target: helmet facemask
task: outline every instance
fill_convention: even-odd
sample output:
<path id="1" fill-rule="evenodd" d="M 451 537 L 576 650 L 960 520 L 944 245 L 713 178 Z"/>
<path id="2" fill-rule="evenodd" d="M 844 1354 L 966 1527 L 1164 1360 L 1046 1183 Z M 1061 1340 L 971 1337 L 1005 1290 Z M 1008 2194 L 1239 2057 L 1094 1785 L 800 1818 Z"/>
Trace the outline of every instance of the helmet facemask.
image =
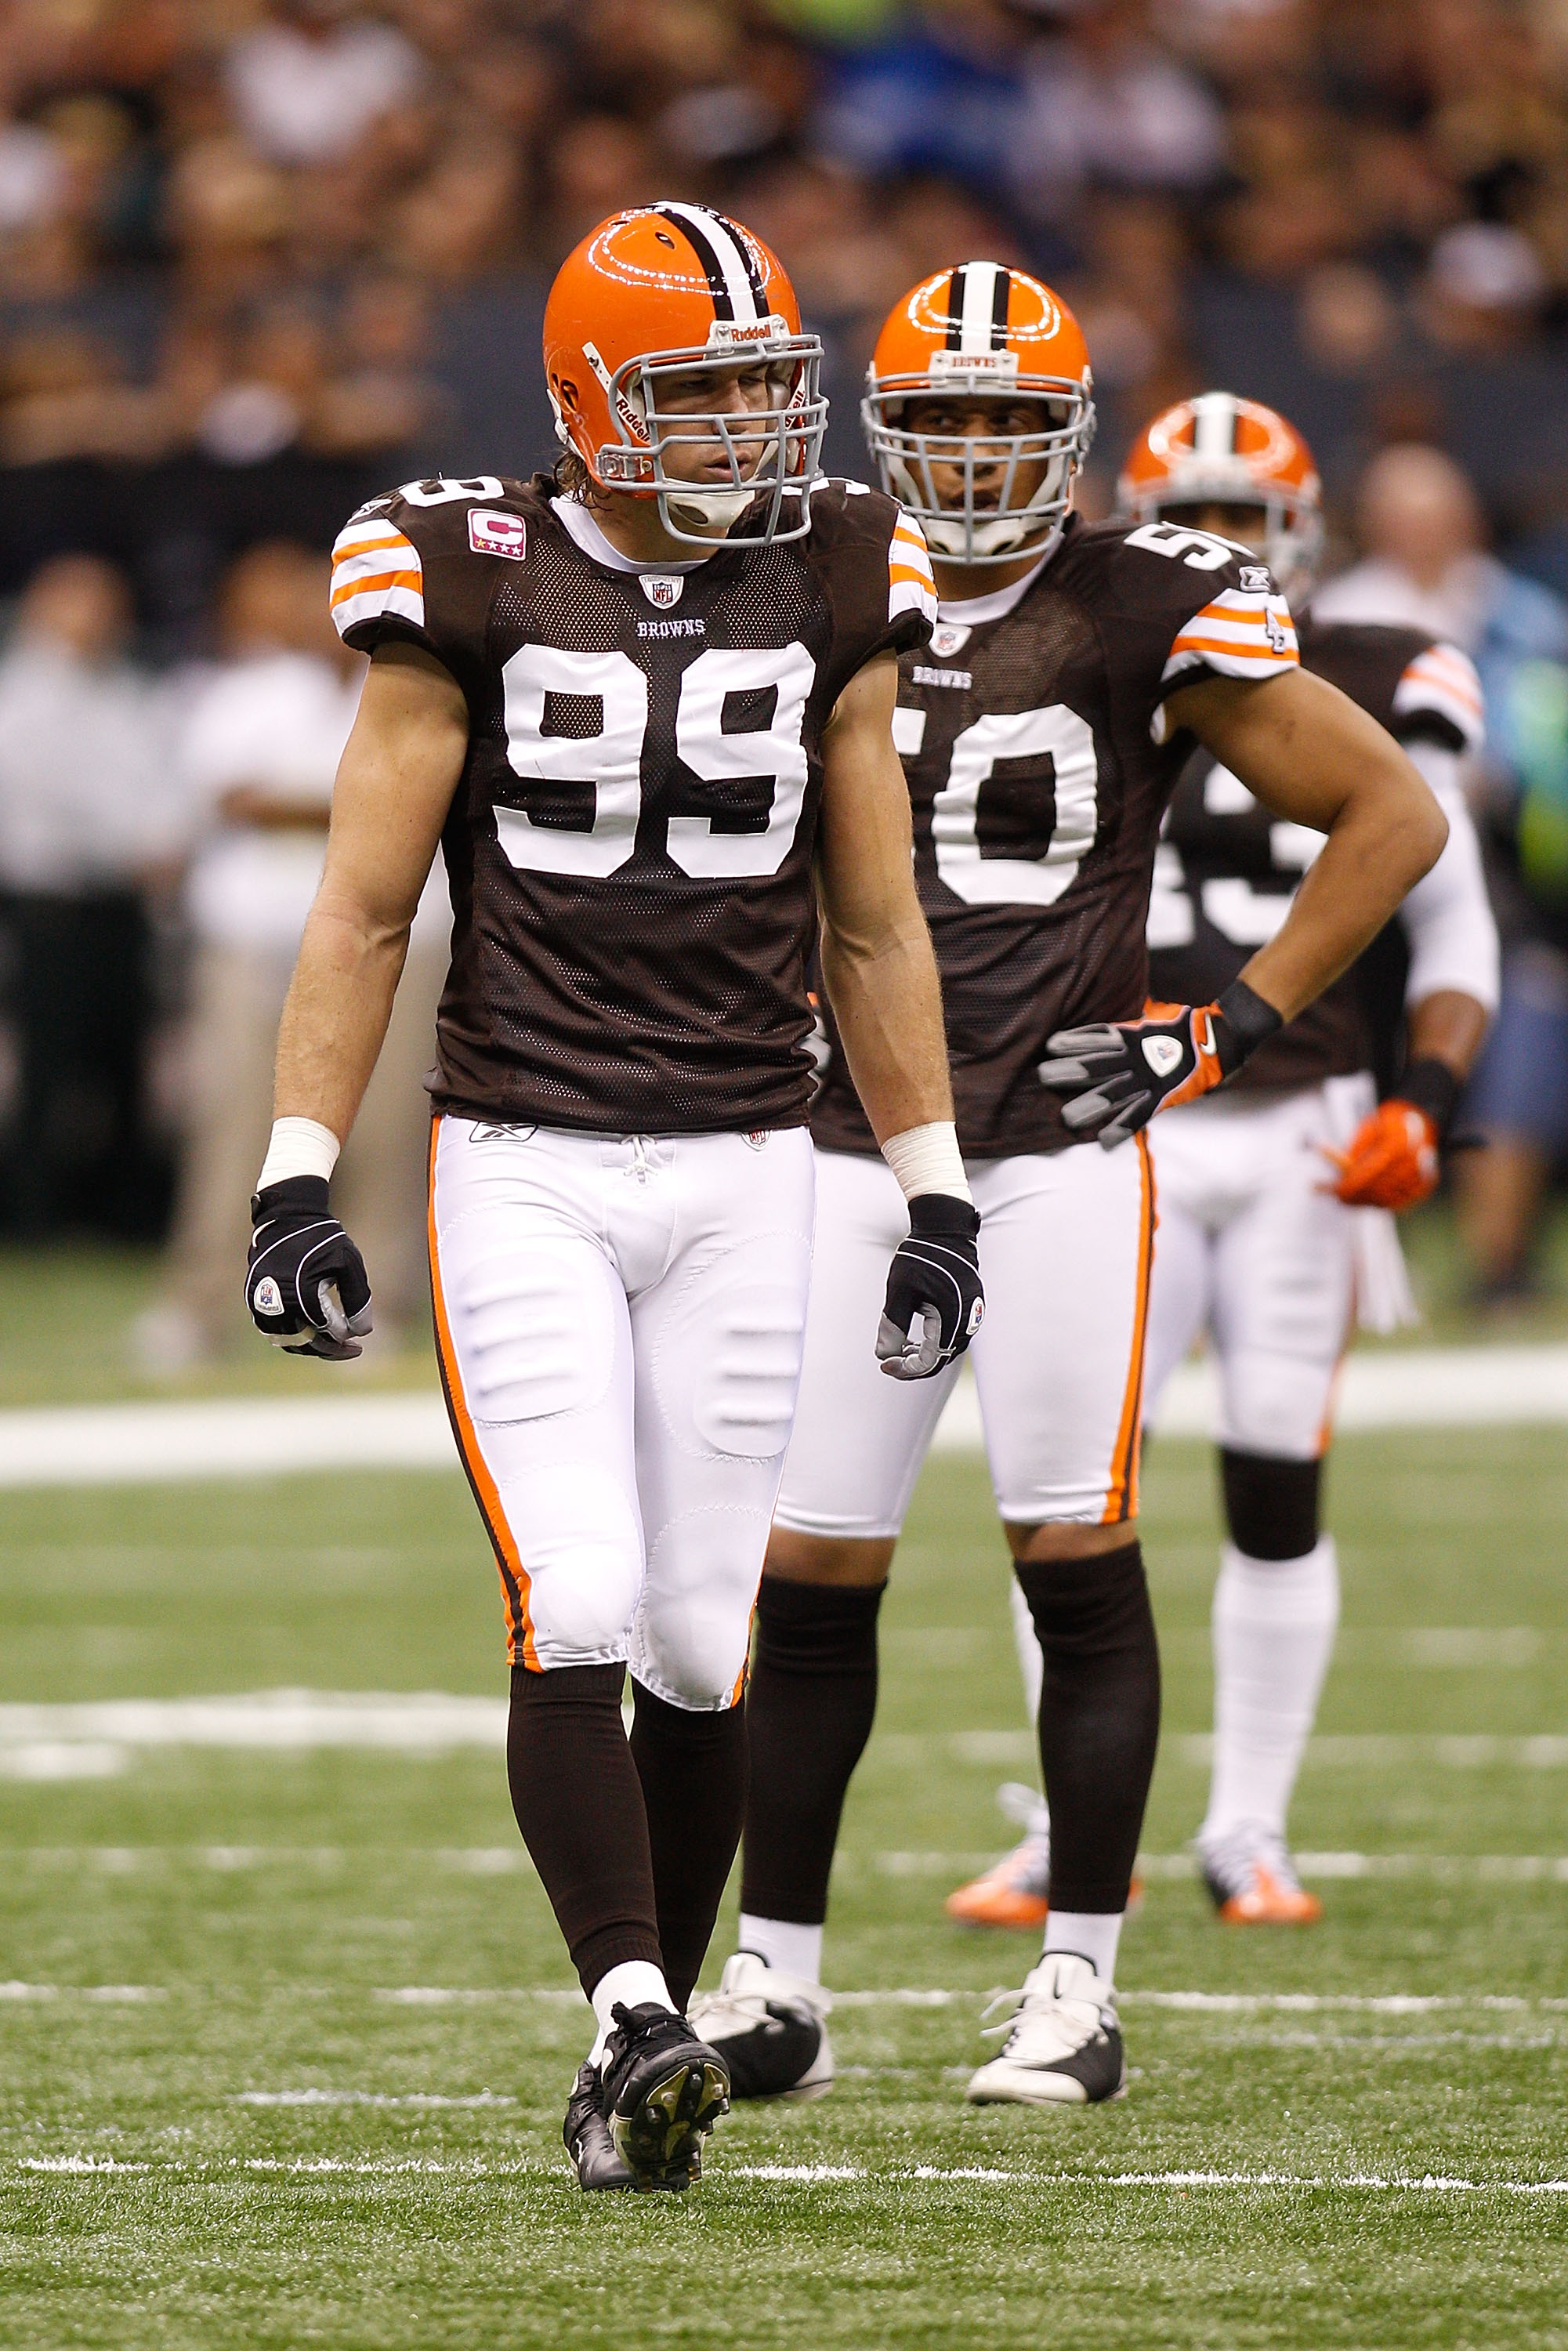
<path id="1" fill-rule="evenodd" d="M 1217 506 L 1250 509 L 1263 517 L 1257 549 L 1288 602 L 1305 601 L 1314 586 L 1322 556 L 1324 526 L 1316 498 L 1287 484 L 1259 479 L 1242 457 L 1197 459 L 1173 465 L 1167 480 L 1145 485 L 1123 504 L 1140 519 L 1197 524 L 1202 513 Z"/>
<path id="2" fill-rule="evenodd" d="M 657 497 L 661 522 L 671 538 L 711 552 L 718 537 L 761 500 L 766 502 L 747 541 L 784 542 L 802 538 L 810 530 L 810 496 L 818 481 L 828 406 L 821 392 L 822 346 L 817 337 L 794 332 L 778 316 L 747 328 L 716 321 L 706 348 L 660 350 L 636 356 L 611 373 L 591 343 L 583 344 L 584 356 L 604 391 L 619 440 L 594 451 L 589 470 L 605 488 Z M 768 366 L 768 405 L 758 410 L 674 408 L 660 402 L 677 381 L 687 390 L 694 377 L 725 378 L 759 359 Z M 728 478 L 689 484 L 667 468 L 668 452 L 686 446 L 723 451 Z"/>
<path id="3" fill-rule="evenodd" d="M 920 523 L 933 554 L 969 567 L 998 564 L 1045 552 L 1055 543 L 1070 504 L 1072 483 L 1093 439 L 1095 413 L 1087 378 L 1018 378 L 969 361 L 925 377 L 874 382 L 862 404 L 862 422 L 883 486 Z M 909 430 L 904 421 L 913 402 L 950 398 L 956 393 L 968 404 L 993 401 L 1015 409 L 1024 401 L 1046 411 L 1038 431 L 978 437 Z M 946 504 L 937 493 L 933 468 L 958 469 L 963 484 L 959 500 Z M 1017 496 L 1021 472 L 1037 465 L 1043 467 L 1042 478 L 1027 497 Z M 1000 465 L 999 481 L 980 490 L 977 477 Z"/>

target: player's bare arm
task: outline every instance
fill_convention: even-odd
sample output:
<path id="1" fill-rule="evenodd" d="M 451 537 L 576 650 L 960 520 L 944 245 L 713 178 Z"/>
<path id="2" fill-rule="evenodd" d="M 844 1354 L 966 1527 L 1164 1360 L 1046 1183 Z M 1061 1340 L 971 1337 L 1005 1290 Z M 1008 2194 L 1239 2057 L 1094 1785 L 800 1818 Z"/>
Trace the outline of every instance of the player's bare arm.
<path id="1" fill-rule="evenodd" d="M 258 1183 L 246 1289 L 254 1319 L 285 1351 L 341 1360 L 355 1356 L 372 1324 L 369 1280 L 359 1250 L 329 1209 L 329 1181 L 382 1049 L 415 912 L 466 752 L 469 721 L 463 695 L 444 666 L 415 646 L 392 643 L 377 649 L 337 776 L 325 871 L 306 926 L 279 1031 L 272 1141 Z"/>
<path id="2" fill-rule="evenodd" d="M 392 643 L 379 649 L 372 660 L 354 727 L 336 778 L 325 872 L 307 925 L 282 1019 L 277 1065 L 274 1116 L 309 1118 L 345 1142 L 382 1044 L 413 918 L 467 750 L 468 712 L 461 691 L 444 667 L 416 647 Z"/>
<path id="3" fill-rule="evenodd" d="M 909 1201 L 911 1234 L 895 1254 L 875 1350 L 885 1373 L 898 1379 L 925 1378 L 966 1348 L 984 1312 L 975 1244 L 978 1225 L 956 1140 L 937 967 L 913 880 L 908 794 L 890 731 L 897 691 L 897 659 L 886 653 L 867 664 L 842 692 L 822 737 L 824 782 L 816 859 L 824 975 L 850 1064 L 873 1131 Z"/>
<path id="4" fill-rule="evenodd" d="M 1258 681 L 1211 674 L 1168 695 L 1164 707 L 1166 730 L 1190 732 L 1276 816 L 1327 835 L 1281 926 L 1212 1006 L 1153 1006 L 1142 1020 L 1058 1031 L 1040 1071 L 1042 1084 L 1064 1094 L 1063 1122 L 1112 1149 L 1163 1109 L 1196 1099 L 1234 1075 L 1249 1055 L 1333 983 L 1372 940 L 1443 852 L 1448 821 L 1412 762 L 1388 734 L 1335 686 L 1292 665 Z"/>
<path id="5" fill-rule="evenodd" d="M 1448 822 L 1431 791 L 1395 739 L 1335 686 L 1301 669 L 1255 684 L 1222 677 L 1205 678 L 1168 697 L 1167 724 L 1187 729 L 1277 816 L 1326 833 L 1324 849 L 1309 869 L 1281 932 L 1251 958 L 1241 974 L 1244 983 L 1287 1021 L 1329 986 L 1370 942 L 1437 858 L 1448 837 Z"/>
<path id="6" fill-rule="evenodd" d="M 897 688 L 897 659 L 889 653 L 867 664 L 841 695 L 823 737 L 824 782 L 817 862 L 824 975 L 858 1093 L 880 1144 L 909 1129 L 954 1118 L 939 981 L 928 931 L 913 881 L 909 795 L 890 731 Z"/>

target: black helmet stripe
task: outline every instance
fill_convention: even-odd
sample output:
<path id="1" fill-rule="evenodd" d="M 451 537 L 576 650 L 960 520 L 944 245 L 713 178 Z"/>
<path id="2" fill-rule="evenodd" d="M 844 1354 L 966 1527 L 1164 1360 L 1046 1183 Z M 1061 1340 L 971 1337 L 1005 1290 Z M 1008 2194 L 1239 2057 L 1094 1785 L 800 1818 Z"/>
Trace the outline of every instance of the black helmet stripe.
<path id="1" fill-rule="evenodd" d="M 715 305 L 716 318 L 721 320 L 748 322 L 768 315 L 765 287 L 755 259 L 743 238 L 722 214 L 705 206 L 672 202 L 654 206 L 660 215 L 680 228 L 703 266 Z"/>
<path id="2" fill-rule="evenodd" d="M 967 270 L 961 266 L 952 271 L 949 281 L 946 348 L 955 350 L 960 349 L 962 343 Z"/>
<path id="3" fill-rule="evenodd" d="M 993 350 L 1003 350 L 1006 346 L 1011 277 L 1011 273 L 1004 268 L 998 268 L 992 303 L 990 341 Z"/>

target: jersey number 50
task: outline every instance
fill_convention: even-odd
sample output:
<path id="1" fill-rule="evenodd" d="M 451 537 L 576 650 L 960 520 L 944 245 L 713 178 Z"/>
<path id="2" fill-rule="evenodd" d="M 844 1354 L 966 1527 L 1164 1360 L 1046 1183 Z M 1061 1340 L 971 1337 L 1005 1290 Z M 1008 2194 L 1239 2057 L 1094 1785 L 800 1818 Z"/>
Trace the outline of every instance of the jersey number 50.
<path id="1" fill-rule="evenodd" d="M 557 787 L 558 812 L 496 807 L 498 844 L 514 868 L 570 876 L 607 878 L 632 858 L 643 807 L 642 767 L 649 715 L 649 679 L 622 651 L 587 653 L 528 643 L 503 666 L 508 763 L 524 782 Z M 800 821 L 809 774 L 801 728 L 816 664 L 801 644 L 777 650 L 706 648 L 681 674 L 675 721 L 675 754 L 699 784 L 716 787 L 716 813 L 669 815 L 664 845 L 670 859 L 687 875 L 702 879 L 756 877 L 776 873 L 788 853 Z M 744 782 L 754 789 L 725 813 L 717 795 Z M 772 787 L 764 819 L 758 786 Z"/>
<path id="2" fill-rule="evenodd" d="M 930 826 L 938 876 L 967 904 L 1051 906 L 1067 892 L 1095 840 L 1098 822 L 1096 753 L 1092 727 L 1065 705 L 1019 713 L 985 715 L 957 735 L 952 746 L 946 780 L 935 795 Z M 1040 774 L 1030 778 L 1029 791 L 1053 791 L 1054 822 L 1043 853 L 1028 859 L 984 853 L 988 792 L 1002 784 L 998 771 L 1012 762 L 1027 763 Z M 894 744 L 906 758 L 919 753 L 925 731 L 925 713 L 905 708 L 894 713 Z"/>

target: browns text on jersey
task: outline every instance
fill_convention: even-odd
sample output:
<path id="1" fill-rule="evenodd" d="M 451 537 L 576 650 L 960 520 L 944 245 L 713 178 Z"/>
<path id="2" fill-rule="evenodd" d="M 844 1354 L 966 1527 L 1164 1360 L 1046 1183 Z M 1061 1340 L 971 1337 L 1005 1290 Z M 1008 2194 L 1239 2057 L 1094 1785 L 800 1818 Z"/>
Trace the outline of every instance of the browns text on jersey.
<path id="1" fill-rule="evenodd" d="M 1281 925 L 1302 876 L 1322 846 L 1322 834 L 1274 818 L 1230 772 L 1199 747 L 1186 763 L 1173 796 L 1158 854 L 1149 922 L 1150 992 L 1162 999 L 1204 1002 L 1217 997 Z M 1315 623 L 1309 613 L 1299 625 L 1301 665 L 1334 684 L 1402 742 L 1426 740 L 1455 752 L 1479 748 L 1482 725 L 1480 684 L 1467 655 L 1413 629 L 1367 624 Z M 1244 1089 L 1308 1086 L 1370 1067 L 1375 1050 L 1354 968 L 1252 1055 L 1232 1083 Z"/>
<path id="2" fill-rule="evenodd" d="M 1267 569 L 1229 542 L 1169 524 L 1069 524 L 1061 544 L 1026 587 L 952 609 L 973 618 L 938 624 L 930 650 L 903 656 L 895 729 L 913 801 L 917 879 L 941 967 L 960 1144 L 970 1158 L 1061 1150 L 1074 1141 L 1036 1074 L 1051 1033 L 1066 1027 L 1138 1017 L 1147 992 L 1145 927 L 1159 824 L 1191 738 L 1165 739 L 1164 696 L 1206 673 L 1261 679 L 1296 664 L 1294 626 Z M 827 1150 L 871 1152 L 875 1144 L 837 1044 L 810 1115 L 814 1138 Z"/>
<path id="3" fill-rule="evenodd" d="M 844 685 L 877 653 L 923 646 L 935 604 L 921 534 L 883 494 L 834 483 L 813 496 L 810 536 L 775 545 L 747 542 L 744 525 L 706 560 L 654 575 L 615 569 L 582 550 L 558 517 L 549 475 L 524 484 L 495 477 L 412 484 L 361 508 L 340 534 L 334 555 L 333 615 L 346 642 L 363 651 L 399 638 L 435 654 L 464 689 L 470 716 L 470 748 L 442 840 L 455 909 L 452 969 L 439 1014 L 436 1107 L 482 1117 L 610 1133 L 738 1131 L 802 1124 L 811 1073 L 806 967 L 815 929 L 811 857 L 821 784 L 820 735 Z"/>

